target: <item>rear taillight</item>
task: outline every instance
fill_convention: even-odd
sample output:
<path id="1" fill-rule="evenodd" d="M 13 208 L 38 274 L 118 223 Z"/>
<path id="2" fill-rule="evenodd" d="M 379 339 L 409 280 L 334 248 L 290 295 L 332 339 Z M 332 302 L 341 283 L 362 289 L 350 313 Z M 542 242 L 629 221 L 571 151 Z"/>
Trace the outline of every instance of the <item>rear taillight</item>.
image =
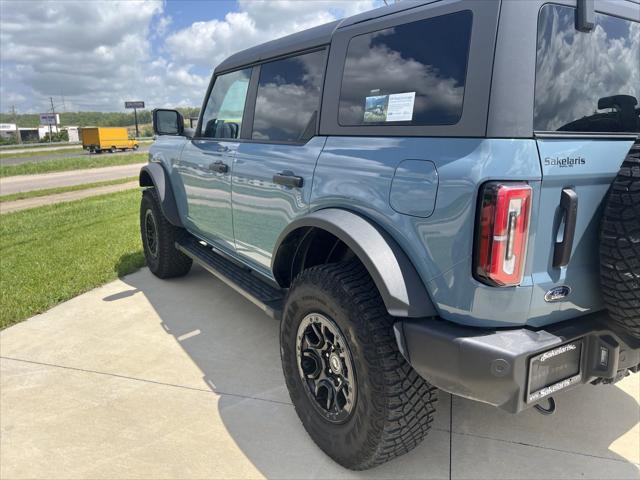
<path id="1" fill-rule="evenodd" d="M 521 283 L 524 271 L 526 256 L 532 189 L 528 184 L 500 183 L 492 182 L 484 185 L 480 197 L 480 212 L 477 233 L 475 259 L 475 273 L 477 278 L 485 283 L 498 286 L 513 286 Z"/>

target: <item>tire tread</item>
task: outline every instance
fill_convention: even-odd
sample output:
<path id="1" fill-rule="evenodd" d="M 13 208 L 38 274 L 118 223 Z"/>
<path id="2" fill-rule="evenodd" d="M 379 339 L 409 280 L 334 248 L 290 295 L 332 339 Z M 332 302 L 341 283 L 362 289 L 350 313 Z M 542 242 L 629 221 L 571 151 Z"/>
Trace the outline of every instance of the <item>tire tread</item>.
<path id="1" fill-rule="evenodd" d="M 640 339 L 640 144 L 637 143 L 631 150 L 622 165 L 611 187 L 607 198 L 601 226 L 600 241 L 600 274 L 602 295 L 606 306 L 612 319 L 632 335 Z"/>
<path id="2" fill-rule="evenodd" d="M 366 440 L 367 447 L 348 460 L 348 468 L 362 470 L 374 467 L 412 450 L 424 439 L 432 425 L 437 399 L 437 389 L 417 374 L 398 350 L 393 330 L 394 318 L 389 315 L 377 290 L 367 271 L 360 262 L 353 261 L 346 263 L 329 264 L 313 267 L 300 273 L 292 283 L 290 293 L 300 285 L 309 282 L 330 294 L 342 305 L 351 304 L 358 312 L 349 319 L 354 325 L 365 355 L 364 361 L 380 371 L 379 384 L 373 387 L 377 393 L 374 397 L 376 412 L 370 420 L 376 424 L 374 430 L 375 434 Z"/>

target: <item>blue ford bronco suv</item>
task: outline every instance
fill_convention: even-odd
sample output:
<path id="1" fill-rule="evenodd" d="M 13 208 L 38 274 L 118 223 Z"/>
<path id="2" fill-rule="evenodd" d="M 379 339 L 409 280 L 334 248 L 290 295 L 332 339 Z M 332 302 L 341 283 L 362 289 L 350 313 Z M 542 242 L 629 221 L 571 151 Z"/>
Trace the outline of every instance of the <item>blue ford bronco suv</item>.
<path id="1" fill-rule="evenodd" d="M 533 407 L 551 413 L 556 393 L 584 384 L 611 383 L 640 368 L 640 3 L 636 0 L 434 0 L 398 3 L 275 40 L 235 54 L 216 66 L 195 130 L 187 127 L 177 110 L 154 110 L 156 141 L 141 172 L 141 231 L 148 268 L 160 279 L 185 275 L 195 261 L 280 321 L 282 370 L 296 411 L 305 429 L 324 452 L 349 469 L 368 469 L 412 449 L 428 434 L 439 389 L 514 413 Z"/>

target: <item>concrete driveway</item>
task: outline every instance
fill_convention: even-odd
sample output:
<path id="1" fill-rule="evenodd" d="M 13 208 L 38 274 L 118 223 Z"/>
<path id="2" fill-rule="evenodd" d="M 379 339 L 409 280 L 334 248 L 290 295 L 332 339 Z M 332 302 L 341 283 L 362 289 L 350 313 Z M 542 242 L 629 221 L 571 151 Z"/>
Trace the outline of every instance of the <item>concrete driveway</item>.
<path id="1" fill-rule="evenodd" d="M 351 472 L 336 465 L 311 442 L 296 416 L 283 383 L 278 352 L 278 324 L 200 268 L 180 280 L 160 281 L 144 270 L 87 293 L 1 333 L 0 474 L 1 478 L 238 478 L 640 478 L 639 375 L 631 376 L 615 386 L 586 386 L 559 396 L 557 415 L 544 417 L 532 410 L 515 417 L 477 403 L 442 394 L 435 425 L 429 439 L 411 453 L 369 472 Z"/>

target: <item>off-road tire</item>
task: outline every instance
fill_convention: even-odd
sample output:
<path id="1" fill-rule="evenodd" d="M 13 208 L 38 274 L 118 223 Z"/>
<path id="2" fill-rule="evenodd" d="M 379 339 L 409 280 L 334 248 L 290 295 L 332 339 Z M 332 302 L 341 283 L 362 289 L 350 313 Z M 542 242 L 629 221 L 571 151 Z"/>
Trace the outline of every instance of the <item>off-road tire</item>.
<path id="1" fill-rule="evenodd" d="M 155 188 L 148 188 L 143 191 L 140 210 L 140 225 L 143 248 L 147 266 L 154 275 L 160 278 L 168 278 L 186 275 L 192 266 L 192 259 L 183 254 L 175 248 L 175 242 L 186 235 L 186 231 L 171 224 L 166 218 L 162 212 L 159 199 Z M 156 237 L 157 245 L 154 249 L 150 248 L 146 227 L 147 215 L 152 215 L 156 226 Z"/>
<path id="2" fill-rule="evenodd" d="M 600 275 L 603 298 L 612 319 L 632 335 L 640 339 L 640 144 L 636 143 L 627 156 L 611 187 L 606 200 L 601 227 L 600 244 Z"/>
<path id="3" fill-rule="evenodd" d="M 304 427 L 315 442 L 326 454 L 343 466 L 355 470 L 362 470 L 374 467 L 411 450 L 421 442 L 430 429 L 437 400 L 437 389 L 420 377 L 406 361 L 398 349 L 392 327 L 394 320 L 388 313 L 374 283 L 362 265 L 357 260 L 346 263 L 334 263 L 311 268 L 300 273 L 292 284 L 287 297 L 281 327 L 281 355 L 284 374 L 292 402 Z M 296 350 L 296 334 L 301 321 L 308 313 L 320 313 L 334 321 L 347 341 L 353 359 L 357 388 L 356 402 L 350 415 L 342 424 L 332 423 L 319 414 L 299 374 Z"/>

